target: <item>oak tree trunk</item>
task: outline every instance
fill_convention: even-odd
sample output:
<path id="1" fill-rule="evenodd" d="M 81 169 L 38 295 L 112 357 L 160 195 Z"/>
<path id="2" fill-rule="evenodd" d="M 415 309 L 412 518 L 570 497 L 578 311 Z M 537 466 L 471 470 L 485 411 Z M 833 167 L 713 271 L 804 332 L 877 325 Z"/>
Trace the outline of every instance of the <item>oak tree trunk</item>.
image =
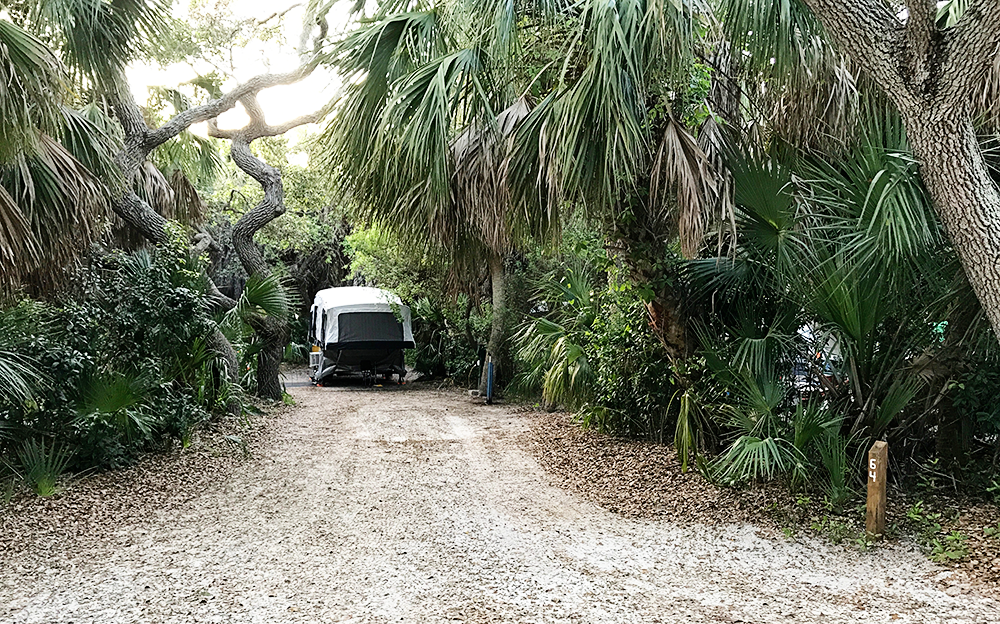
<path id="1" fill-rule="evenodd" d="M 921 176 L 934 204 L 935 208 L 960 259 L 966 275 L 995 332 L 1000 336 L 1000 194 L 988 171 L 969 115 L 958 115 L 935 111 L 919 111 L 904 117 L 911 146 L 920 163 Z"/>
<path id="2" fill-rule="evenodd" d="M 251 119 L 247 126 L 237 131 L 227 131 L 219 129 L 214 119 L 209 122 L 210 134 L 217 137 L 231 139 L 231 155 L 235 164 L 260 184 L 264 194 L 262 200 L 239 219 L 233 230 L 233 246 L 247 275 L 263 278 L 270 276 L 272 272 L 253 237 L 260 229 L 285 212 L 283 185 L 279 171 L 253 155 L 249 145 L 256 139 L 277 134 L 277 129 L 265 124 L 263 113 L 255 96 L 249 95 L 240 100 Z M 287 317 L 254 316 L 246 320 L 263 344 L 257 356 L 257 370 L 256 375 L 257 395 L 266 399 L 281 400 L 283 391 L 280 382 L 280 365 L 290 334 Z"/>
<path id="3" fill-rule="evenodd" d="M 1000 2 L 989 0 L 970 2 L 954 27 L 940 28 L 935 0 L 905 0 L 906 12 L 882 0 L 803 0 L 819 18 L 833 41 L 883 92 L 901 114 L 912 149 L 920 162 L 921 176 L 973 288 L 996 334 L 1000 338 L 1000 193 L 987 171 L 973 125 L 974 116 L 998 106 L 988 87 L 990 72 L 1000 72 L 997 55 L 1000 38 Z"/>

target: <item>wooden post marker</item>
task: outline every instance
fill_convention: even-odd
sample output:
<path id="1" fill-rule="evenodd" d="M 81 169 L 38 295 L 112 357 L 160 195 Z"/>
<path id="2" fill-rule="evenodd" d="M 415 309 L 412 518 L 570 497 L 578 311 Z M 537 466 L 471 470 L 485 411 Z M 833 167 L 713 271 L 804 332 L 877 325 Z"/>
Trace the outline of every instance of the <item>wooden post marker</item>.
<path id="1" fill-rule="evenodd" d="M 867 496 L 866 531 L 869 537 L 884 535 L 886 514 L 886 477 L 888 462 L 888 444 L 883 441 L 876 441 L 869 451 L 867 469 Z"/>

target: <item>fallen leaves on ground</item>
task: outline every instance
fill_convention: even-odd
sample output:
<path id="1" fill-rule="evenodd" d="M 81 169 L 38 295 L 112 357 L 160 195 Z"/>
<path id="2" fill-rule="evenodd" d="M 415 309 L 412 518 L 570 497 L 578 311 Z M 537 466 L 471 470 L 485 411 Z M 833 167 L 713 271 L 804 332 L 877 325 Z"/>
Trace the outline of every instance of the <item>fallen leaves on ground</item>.
<path id="1" fill-rule="evenodd" d="M 137 464 L 124 469 L 70 477 L 53 497 L 41 498 L 22 487 L 5 506 L 0 499 L 0 566 L 16 560 L 19 567 L 29 570 L 35 566 L 41 569 L 53 564 L 48 554 L 66 542 L 82 549 L 93 543 L 119 543 L 126 548 L 135 537 L 120 532 L 120 526 L 149 524 L 160 512 L 182 507 L 210 485 L 224 478 L 259 447 L 266 432 L 265 421 L 281 414 L 287 407 L 277 407 L 268 415 L 256 417 L 252 424 L 242 419 L 229 418 L 212 424 L 196 433 L 192 445 L 187 448 L 145 455 Z"/>
<path id="2" fill-rule="evenodd" d="M 870 547 L 863 539 L 864 503 L 859 494 L 860 507 L 834 514 L 822 508 L 821 494 L 795 495 L 779 484 L 759 484 L 743 490 L 712 485 L 693 469 L 684 473 L 673 445 L 617 438 L 582 429 L 568 413 L 536 413 L 535 423 L 523 442 L 555 481 L 608 510 L 631 518 L 661 518 L 680 523 L 720 524 L 749 522 L 758 526 L 763 533 L 773 536 L 806 532 L 849 547 Z M 936 538 L 941 544 L 953 530 L 963 533 L 968 554 L 955 560 L 940 561 L 955 572 L 941 579 L 943 588 L 975 583 L 992 593 L 1000 592 L 1000 510 L 996 505 L 968 499 L 938 495 L 926 498 L 924 508 L 927 513 L 941 514 Z M 916 501 L 914 496 L 891 495 L 887 512 L 888 524 L 895 527 L 889 541 L 917 539 L 919 529 L 907 516 L 907 511 Z M 833 535 L 839 528 L 844 535 Z"/>
<path id="3" fill-rule="evenodd" d="M 525 441 L 543 467 L 560 483 L 610 511 L 632 518 L 663 518 L 682 523 L 703 523 L 707 524 L 752 522 L 767 528 L 775 528 L 766 509 L 774 502 L 776 493 L 773 485 L 744 490 L 716 487 L 692 469 L 683 473 L 675 450 L 670 446 L 643 441 L 621 439 L 582 429 L 565 413 L 539 414 L 532 433 Z"/>

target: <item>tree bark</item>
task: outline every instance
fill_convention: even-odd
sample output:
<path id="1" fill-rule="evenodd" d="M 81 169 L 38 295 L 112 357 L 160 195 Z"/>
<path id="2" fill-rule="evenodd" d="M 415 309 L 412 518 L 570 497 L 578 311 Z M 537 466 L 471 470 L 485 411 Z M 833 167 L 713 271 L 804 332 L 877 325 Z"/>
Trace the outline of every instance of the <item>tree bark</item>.
<path id="1" fill-rule="evenodd" d="M 297 126 L 318 121 L 323 116 L 323 111 L 301 117 L 280 126 L 268 126 L 255 94 L 248 94 L 240 100 L 251 120 L 244 128 L 237 130 L 221 130 L 216 119 L 209 120 L 209 132 L 211 136 L 230 140 L 232 160 L 239 168 L 257 181 L 264 192 L 264 197 L 257 205 L 242 216 L 234 227 L 232 240 L 236 252 L 247 275 L 265 278 L 271 276 L 271 270 L 254 239 L 256 232 L 285 212 L 283 184 L 279 171 L 253 155 L 250 146 L 253 141 L 263 137 L 280 135 Z M 257 359 L 257 394 L 263 398 L 281 401 L 282 391 L 279 379 L 279 368 L 290 334 L 287 317 L 252 317 L 246 320 L 263 344 Z"/>
<path id="2" fill-rule="evenodd" d="M 996 62 L 1000 37 L 1000 3 L 995 0 L 973 0 L 955 27 L 942 30 L 936 26 L 936 3 L 930 0 L 908 0 L 905 24 L 883 0 L 804 0 L 820 19 L 840 49 L 855 61 L 887 95 L 902 116 L 912 148 L 920 163 L 920 175 L 996 335 L 1000 335 L 1000 192 L 988 174 L 973 124 L 974 116 L 995 103 L 978 101 L 987 77 Z"/>
<path id="3" fill-rule="evenodd" d="M 960 260 L 971 285 L 995 331 L 1000 335 L 1000 194 L 986 167 L 970 115 L 922 112 L 904 117 L 911 146 L 920 163 L 921 176 Z"/>
<path id="4" fill-rule="evenodd" d="M 495 252 L 490 252 L 488 260 L 490 270 L 492 297 L 492 318 L 490 338 L 487 347 L 487 360 L 491 355 L 494 366 L 494 377 L 493 386 L 495 395 L 499 380 L 506 372 L 506 333 L 507 317 L 506 288 L 506 274 L 503 257 Z M 483 362 L 479 387 L 480 396 L 485 396 L 487 391 L 487 378 L 488 368 L 486 362 Z"/>
<path id="5" fill-rule="evenodd" d="M 660 341 L 670 358 L 676 360 L 685 358 L 691 354 L 691 345 L 688 339 L 687 328 L 680 304 L 673 292 L 661 291 L 653 301 L 646 303 L 650 327 L 654 334 Z"/>

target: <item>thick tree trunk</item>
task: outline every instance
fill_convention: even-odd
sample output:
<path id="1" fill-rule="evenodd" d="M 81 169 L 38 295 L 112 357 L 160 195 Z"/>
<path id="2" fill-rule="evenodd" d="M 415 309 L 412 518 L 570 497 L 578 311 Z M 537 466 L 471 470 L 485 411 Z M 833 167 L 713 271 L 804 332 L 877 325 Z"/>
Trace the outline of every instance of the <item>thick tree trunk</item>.
<path id="1" fill-rule="evenodd" d="M 906 0 L 906 16 L 882 0 L 804 0 L 820 19 L 834 41 L 885 93 L 902 115 L 912 147 L 921 164 L 921 175 L 974 290 L 996 334 L 1000 337 L 1000 194 L 987 172 L 972 123 L 974 115 L 997 105 L 985 97 L 988 72 L 996 72 L 997 42 L 1000 37 L 1000 1 L 986 0 L 971 3 L 956 25 L 942 30 L 937 23 L 937 3 L 933 0 Z"/>
<path id="2" fill-rule="evenodd" d="M 260 182 L 265 192 L 265 198 L 238 221 L 233 231 L 233 245 L 244 269 L 248 275 L 264 278 L 271 275 L 271 271 L 253 237 L 260 228 L 284 213 L 283 193 L 280 175 L 277 170 L 265 164 L 250 154 L 249 143 L 234 139 L 232 147 L 232 155 L 238 166 Z M 256 373 L 257 395 L 265 399 L 282 400 L 279 369 L 290 334 L 287 318 L 252 318 L 247 320 L 263 345 L 257 356 L 257 369 Z"/>
<path id="3" fill-rule="evenodd" d="M 691 345 L 688 339 L 686 324 L 679 302 L 672 292 L 660 292 L 655 300 L 645 304 L 650 318 L 650 327 L 655 335 L 660 341 L 669 356 L 674 359 L 683 359 L 692 353 Z"/>
<path id="4" fill-rule="evenodd" d="M 490 337 L 487 347 L 487 356 L 492 358 L 494 366 L 494 392 L 496 392 L 497 382 L 503 374 L 507 373 L 505 364 L 506 356 L 506 349 L 505 338 L 507 319 L 506 290 L 506 275 L 503 258 L 498 253 L 490 252 L 488 261 L 490 270 L 492 297 L 492 320 Z M 487 376 L 488 368 L 485 361 L 482 368 L 479 389 L 481 395 L 485 397 L 487 390 Z"/>
<path id="5" fill-rule="evenodd" d="M 254 236 L 263 226 L 285 213 L 283 185 L 280 172 L 252 154 L 250 146 L 253 141 L 263 137 L 280 135 L 297 126 L 318 121 L 322 115 L 322 111 L 297 118 L 279 126 L 268 125 L 255 94 L 251 93 L 239 99 L 251 120 L 245 127 L 238 130 L 223 130 L 218 127 L 216 119 L 209 119 L 209 131 L 212 136 L 231 140 L 231 155 L 235 164 L 259 183 L 264 193 L 263 199 L 240 218 L 233 230 L 233 245 L 248 276 L 268 277 L 271 271 L 260 249 L 254 241 Z M 258 355 L 257 394 L 264 398 L 279 400 L 283 397 L 279 379 L 279 367 L 290 334 L 287 318 L 257 317 L 247 320 L 264 345 Z"/>
<path id="6" fill-rule="evenodd" d="M 263 345 L 257 357 L 257 371 L 256 375 L 257 395 L 263 398 L 274 400 L 282 400 L 283 389 L 280 383 L 280 364 L 283 359 L 284 351 L 290 336 L 288 324 L 285 319 L 265 318 L 251 321 L 251 326 L 257 334 Z"/>
<path id="7" fill-rule="evenodd" d="M 923 110 L 905 116 L 910 143 L 920 163 L 921 176 L 960 260 L 970 283 L 995 332 L 1000 336 L 1000 193 L 988 173 L 970 116 Z"/>

